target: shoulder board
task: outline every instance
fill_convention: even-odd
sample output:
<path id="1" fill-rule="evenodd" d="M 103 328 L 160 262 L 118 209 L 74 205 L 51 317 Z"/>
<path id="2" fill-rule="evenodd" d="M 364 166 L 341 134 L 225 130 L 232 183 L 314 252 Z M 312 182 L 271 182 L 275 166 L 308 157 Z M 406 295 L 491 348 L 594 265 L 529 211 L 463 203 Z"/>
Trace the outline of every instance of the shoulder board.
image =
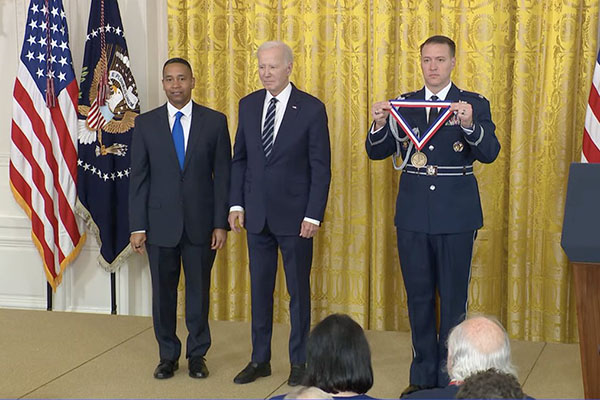
<path id="1" fill-rule="evenodd" d="M 475 97 L 480 99 L 487 100 L 484 96 L 478 93 L 468 91 L 461 89 L 459 89 L 461 95 L 469 97 Z"/>
<path id="2" fill-rule="evenodd" d="M 409 98 L 415 94 L 416 94 L 416 91 L 410 91 L 412 92 L 407 92 L 400 95 L 397 99 L 399 100 L 403 100 Z"/>

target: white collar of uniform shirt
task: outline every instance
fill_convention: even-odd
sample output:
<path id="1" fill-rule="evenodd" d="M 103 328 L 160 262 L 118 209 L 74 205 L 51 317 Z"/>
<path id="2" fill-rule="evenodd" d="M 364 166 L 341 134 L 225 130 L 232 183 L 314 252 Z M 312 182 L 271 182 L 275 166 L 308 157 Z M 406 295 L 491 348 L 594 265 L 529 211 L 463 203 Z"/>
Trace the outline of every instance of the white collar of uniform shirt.
<path id="1" fill-rule="evenodd" d="M 452 85 L 451 81 L 449 84 L 437 93 L 434 93 L 425 86 L 425 99 L 429 101 L 434 94 L 438 97 L 438 101 L 445 101 L 446 98 Z M 426 111 L 427 119 L 429 119 L 429 113 L 431 108 L 426 108 Z"/>

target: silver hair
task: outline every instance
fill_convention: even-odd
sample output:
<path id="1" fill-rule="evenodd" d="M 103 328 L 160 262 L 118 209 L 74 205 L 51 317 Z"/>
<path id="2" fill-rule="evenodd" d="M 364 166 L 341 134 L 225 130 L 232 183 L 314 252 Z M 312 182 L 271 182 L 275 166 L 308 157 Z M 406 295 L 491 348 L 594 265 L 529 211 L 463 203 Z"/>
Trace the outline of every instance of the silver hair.
<path id="1" fill-rule="evenodd" d="M 468 377 L 478 372 L 494 368 L 499 371 L 516 376 L 516 370 L 511 360 L 511 352 L 510 341 L 505 329 L 496 319 L 485 316 L 476 316 L 466 320 L 452 329 L 448 338 L 448 373 L 451 380 L 463 381 Z M 494 323 L 502 333 L 502 340 L 489 352 L 482 352 L 470 339 L 471 334 L 465 328 L 465 322 L 475 318 L 483 318 Z M 477 334 L 485 334 L 487 333 L 478 331 Z"/>
<path id="2" fill-rule="evenodd" d="M 267 41 L 260 45 L 257 51 L 257 57 L 261 51 L 269 49 L 278 47 L 282 48 L 285 61 L 289 64 L 293 64 L 293 53 L 291 48 L 285 43 L 281 41 Z"/>

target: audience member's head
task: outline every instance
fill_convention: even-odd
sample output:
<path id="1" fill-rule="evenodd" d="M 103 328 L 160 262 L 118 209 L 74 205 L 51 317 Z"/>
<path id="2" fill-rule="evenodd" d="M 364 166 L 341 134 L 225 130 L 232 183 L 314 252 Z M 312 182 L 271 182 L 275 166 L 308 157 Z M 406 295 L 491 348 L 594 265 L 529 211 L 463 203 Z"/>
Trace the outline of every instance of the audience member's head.
<path id="1" fill-rule="evenodd" d="M 333 399 L 333 396 L 317 387 L 312 386 L 308 387 L 304 386 L 299 386 L 287 394 L 283 399 Z"/>
<path id="2" fill-rule="evenodd" d="M 516 376 L 516 372 L 511 360 L 511 352 L 510 343 L 507 333 L 498 321 L 488 317 L 478 316 L 469 318 L 453 328 L 448 337 L 448 358 L 447 363 L 448 373 L 451 380 L 461 382 L 473 374 L 493 368 L 498 371 Z"/>
<path id="3" fill-rule="evenodd" d="M 498 371 L 492 368 L 485 371 L 478 372 L 468 377 L 460 387 L 455 398 L 464 399 L 522 399 L 526 397 L 522 390 L 521 386 L 516 377 L 512 374 Z"/>
<path id="4" fill-rule="evenodd" d="M 339 314 L 334 314 L 327 317 L 313 328 L 307 343 L 307 367 L 303 384 L 307 386 L 315 386 L 329 393 L 336 394 L 342 392 L 353 392 L 359 394 L 365 393 L 373 386 L 373 377 L 370 348 L 364 333 L 360 325 L 347 315 Z"/>

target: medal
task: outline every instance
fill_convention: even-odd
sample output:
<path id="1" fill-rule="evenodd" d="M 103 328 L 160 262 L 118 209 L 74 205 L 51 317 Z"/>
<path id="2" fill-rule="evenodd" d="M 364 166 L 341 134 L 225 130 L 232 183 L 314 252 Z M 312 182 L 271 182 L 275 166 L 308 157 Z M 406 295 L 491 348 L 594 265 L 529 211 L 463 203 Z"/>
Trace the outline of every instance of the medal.
<path id="1" fill-rule="evenodd" d="M 464 144 L 460 141 L 458 141 L 453 144 L 453 150 L 456 152 L 462 152 L 464 148 Z"/>
<path id="2" fill-rule="evenodd" d="M 427 163 L 427 157 L 423 152 L 417 151 L 411 156 L 411 161 L 412 165 L 418 168 L 424 167 Z"/>

